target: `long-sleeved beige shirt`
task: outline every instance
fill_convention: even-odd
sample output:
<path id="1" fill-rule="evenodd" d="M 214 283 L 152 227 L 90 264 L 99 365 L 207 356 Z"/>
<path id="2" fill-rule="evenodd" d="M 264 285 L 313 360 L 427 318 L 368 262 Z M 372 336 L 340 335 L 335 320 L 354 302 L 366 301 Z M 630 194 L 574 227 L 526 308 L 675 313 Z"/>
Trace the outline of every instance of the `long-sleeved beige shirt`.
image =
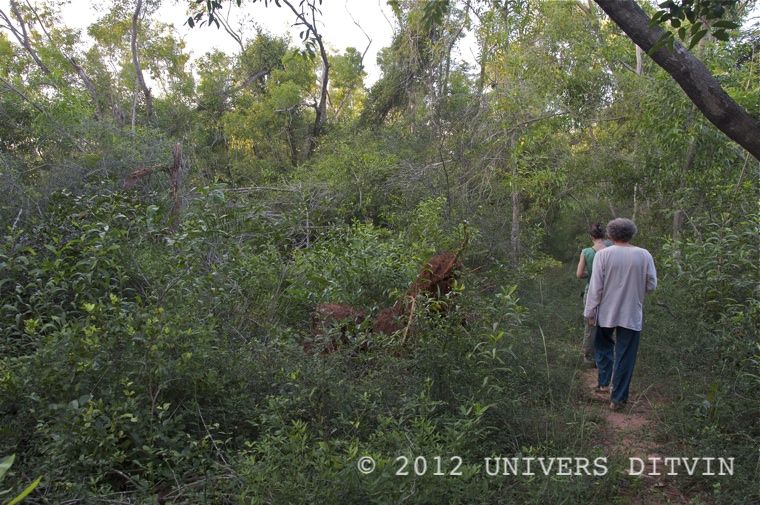
<path id="1" fill-rule="evenodd" d="M 656 289 L 657 279 L 654 262 L 650 253 L 645 249 L 634 246 L 622 246 L 614 245 L 596 252 L 584 313 L 585 318 L 596 316 L 598 326 L 609 328 L 619 326 L 641 332 L 643 319 L 643 303 L 645 294 Z"/>

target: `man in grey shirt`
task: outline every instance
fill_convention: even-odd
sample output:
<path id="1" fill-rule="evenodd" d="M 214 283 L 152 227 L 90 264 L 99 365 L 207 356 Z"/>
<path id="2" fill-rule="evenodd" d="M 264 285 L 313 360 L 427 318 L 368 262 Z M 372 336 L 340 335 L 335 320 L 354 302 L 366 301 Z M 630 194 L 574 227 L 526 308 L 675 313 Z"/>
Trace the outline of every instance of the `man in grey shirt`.
<path id="1" fill-rule="evenodd" d="M 611 381 L 610 409 L 619 411 L 627 401 L 638 349 L 643 319 L 643 303 L 645 294 L 656 289 L 657 279 L 653 258 L 647 250 L 631 245 L 630 241 L 637 231 L 635 224 L 629 219 L 618 218 L 608 223 L 607 232 L 614 245 L 596 252 L 584 313 L 590 324 L 596 324 L 595 347 L 595 358 L 598 370 L 598 391 L 608 391 Z M 611 339 L 614 331 L 616 335 L 615 340 Z"/>

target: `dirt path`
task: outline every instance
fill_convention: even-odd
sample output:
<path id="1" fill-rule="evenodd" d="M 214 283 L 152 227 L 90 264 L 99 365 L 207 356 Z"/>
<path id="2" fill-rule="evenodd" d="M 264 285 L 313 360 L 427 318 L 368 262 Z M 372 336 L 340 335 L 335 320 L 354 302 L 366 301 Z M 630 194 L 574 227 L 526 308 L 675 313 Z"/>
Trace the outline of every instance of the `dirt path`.
<path id="1" fill-rule="evenodd" d="M 572 375 L 573 389 L 571 408 L 580 410 L 580 418 L 591 420 L 596 425 L 587 444 L 601 448 L 610 465 L 622 460 L 626 470 L 621 474 L 607 476 L 612 478 L 621 477 L 616 483 L 616 503 L 630 505 L 713 505 L 714 501 L 702 486 L 682 475 L 668 476 L 669 467 L 664 465 L 663 458 L 682 456 L 679 441 L 658 438 L 672 431 L 665 416 L 674 391 L 668 391 L 660 370 L 651 370 L 644 345 L 640 348 L 628 404 L 621 412 L 609 411 L 609 394 L 600 394 L 593 391 L 597 383 L 597 370 L 593 368 L 579 369 L 582 337 L 582 307 L 579 296 L 579 286 L 569 265 L 550 272 L 531 289 L 524 292 L 524 300 L 533 318 L 531 322 L 535 327 L 535 332 L 544 335 L 547 355 L 554 361 L 546 366 Z M 639 458 L 647 464 L 641 476 L 629 475 L 629 458 Z M 657 471 L 662 475 L 646 475 L 652 472 L 652 460 L 657 461 Z M 647 336 L 657 334 L 649 326 Z"/>
<path id="2" fill-rule="evenodd" d="M 685 505 L 698 503 L 708 505 L 712 501 L 702 496 L 684 494 L 677 486 L 676 481 L 666 475 L 667 469 L 662 462 L 665 451 L 655 439 L 658 405 L 664 400 L 654 391 L 649 390 L 636 394 L 632 391 L 631 401 L 622 411 L 613 411 L 609 409 L 609 394 L 598 393 L 593 390 L 597 383 L 597 369 L 587 369 L 582 372 L 582 383 L 586 392 L 587 408 L 603 420 L 599 433 L 599 441 L 608 457 L 619 456 L 626 459 L 636 457 L 646 462 L 644 475 L 632 479 L 642 479 L 642 485 L 628 495 L 629 503 L 636 505 L 657 505 L 664 504 Z M 653 463 L 657 464 L 656 471 L 664 475 L 648 475 L 653 473 Z"/>

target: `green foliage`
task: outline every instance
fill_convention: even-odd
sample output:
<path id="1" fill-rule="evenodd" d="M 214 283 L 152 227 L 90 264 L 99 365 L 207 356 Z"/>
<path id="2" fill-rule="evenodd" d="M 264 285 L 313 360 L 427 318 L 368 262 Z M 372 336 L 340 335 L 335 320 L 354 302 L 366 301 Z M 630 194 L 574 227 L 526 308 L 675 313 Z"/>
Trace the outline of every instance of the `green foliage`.
<path id="1" fill-rule="evenodd" d="M 708 33 L 712 30 L 712 36 L 719 40 L 728 41 L 729 37 L 727 30 L 738 28 L 740 24 L 724 18 L 737 6 L 737 0 L 682 0 L 677 2 L 673 0 L 668 0 L 659 4 L 660 9 L 653 14 L 650 24 L 669 23 L 672 28 L 677 30 L 678 37 L 685 42 L 689 42 L 689 49 L 693 48 Z M 667 43 L 672 45 L 673 37 L 671 32 L 667 32 L 651 51 Z"/>
<path id="2" fill-rule="evenodd" d="M 701 307 L 705 315 L 738 328 L 744 327 L 747 331 L 760 323 L 760 315 L 758 303 L 760 299 L 760 266 L 757 261 L 758 235 L 760 216 L 751 214 L 739 219 L 724 213 L 718 222 L 696 222 L 695 226 L 703 230 L 698 234 L 678 243 L 670 243 L 665 249 L 665 266 L 677 275 L 677 282 L 690 290 L 693 303 Z"/>
<path id="3" fill-rule="evenodd" d="M 756 336 L 760 328 L 760 293 L 758 289 L 760 276 L 757 265 L 757 213 L 739 217 L 723 214 L 714 220 L 707 217 L 695 221 L 695 231 L 676 243 L 668 242 L 658 263 L 661 281 L 649 317 L 652 335 L 669 335 L 668 340 L 653 347 L 653 353 L 643 358 L 650 360 L 658 380 L 674 384 L 680 392 L 679 398 L 666 408 L 665 416 L 670 421 L 661 428 L 662 436 L 685 442 L 694 455 L 721 455 L 735 458 L 736 467 L 755 464 L 757 455 L 747 440 L 759 437 L 756 415 L 760 407 L 755 393 L 760 375 Z M 710 490 L 716 503 L 740 503 L 760 497 L 760 488 L 750 472 L 736 471 L 731 485 L 716 485 Z M 705 486 L 703 478 L 689 477 L 687 485 Z"/>
<path id="4" fill-rule="evenodd" d="M 6 239 L 2 257 L 4 341 L 0 403 L 6 424 L 3 451 L 24 443 L 28 469 L 45 474 L 44 492 L 56 499 L 129 494 L 148 501 L 160 496 L 192 501 L 202 494 L 222 498 L 271 496 L 274 500 L 347 499 L 374 496 L 380 502 L 415 489 L 432 500 L 457 495 L 461 501 L 486 485 L 469 464 L 462 466 L 467 478 L 442 489 L 437 479 L 407 480 L 399 490 L 393 478 L 391 454 L 460 452 L 476 458 L 481 452 L 469 452 L 497 428 L 484 425 L 489 406 L 511 388 L 505 331 L 481 341 L 479 326 L 501 321 L 510 332 L 519 325 L 520 309 L 511 291 L 500 293 L 498 307 L 481 300 L 478 324 L 465 329 L 460 323 L 470 303 L 462 285 L 445 301 L 451 314 L 441 318 L 439 301 L 421 299 L 415 322 L 418 343 L 413 355 L 400 359 L 390 356 L 381 341 L 359 359 L 342 352 L 328 358 L 305 355 L 296 345 L 308 308 L 318 301 L 343 301 L 370 308 L 391 303 L 415 275 L 420 263 L 407 250 L 429 251 L 434 241 L 447 239 L 439 228 L 442 200 L 425 201 L 416 212 L 428 224 L 397 235 L 363 222 L 329 232 L 310 247 L 296 251 L 290 264 L 278 253 L 284 235 L 237 194 L 218 187 L 205 190 L 186 211 L 176 231 L 166 227 L 166 211 L 118 193 L 86 198 L 59 193 L 49 203 L 50 223 L 38 223 L 33 237 L 21 229 Z M 384 469 L 375 480 L 359 480 L 354 465 L 358 453 L 376 454 Z M 206 476 L 237 474 L 230 484 Z M 283 480 L 292 471 L 303 471 L 299 481 Z M 346 479 L 346 488 L 333 486 L 334 478 Z M 498 430 L 505 429 L 509 416 L 501 418 Z"/>
<path id="5" fill-rule="evenodd" d="M 348 47 L 343 54 L 334 55 L 330 57 L 330 67 L 331 71 L 330 88 L 332 108 L 332 114 L 340 118 L 355 118 L 360 113 L 365 93 L 363 84 L 366 74 L 362 60 L 362 55 L 356 48 Z"/>
<path id="6" fill-rule="evenodd" d="M 406 242 L 393 236 L 387 231 L 369 224 L 358 222 L 342 230 L 338 227 L 322 238 L 312 247 L 295 252 L 291 283 L 288 290 L 294 301 L 304 307 L 312 307 L 321 302 L 345 303 L 359 307 L 385 306 L 392 304 L 413 278 L 418 263 L 408 256 Z"/>
<path id="7" fill-rule="evenodd" d="M 276 253 L 265 246 L 232 245 L 219 259 L 209 259 L 209 248 L 220 244 L 206 241 L 206 232 L 224 233 L 225 219 L 212 195 L 197 215 L 191 210 L 177 234 L 162 232 L 160 210 L 156 206 L 145 207 L 120 194 L 83 198 L 61 193 L 49 205 L 54 224 L 39 225 L 31 244 L 21 244 L 32 238 L 22 233 L 7 238 L 2 256 L 3 285 L 2 290 L 4 342 L 0 404 L 7 422 L 4 449 L 23 440 L 28 454 L 46 476 L 49 490 L 63 495 L 86 496 L 132 489 L 148 495 L 161 491 L 163 480 L 179 475 L 203 475 L 215 465 L 220 443 L 233 432 L 217 423 L 206 423 L 201 412 L 216 419 L 214 409 L 249 408 L 252 404 L 227 390 L 225 384 L 251 381 L 250 367 L 237 366 L 233 375 L 222 371 L 240 358 L 239 347 L 248 345 L 228 332 L 246 330 L 251 323 L 263 325 L 273 308 L 259 298 L 273 289 L 265 284 L 279 280 L 279 270 L 267 278 L 265 269 L 277 268 Z M 225 296 L 249 297 L 258 307 L 250 312 L 225 300 Z M 185 296 L 197 302 L 188 313 Z M 247 258 L 253 249 L 263 254 Z M 217 333 L 226 337 L 221 341 L 213 337 Z"/>

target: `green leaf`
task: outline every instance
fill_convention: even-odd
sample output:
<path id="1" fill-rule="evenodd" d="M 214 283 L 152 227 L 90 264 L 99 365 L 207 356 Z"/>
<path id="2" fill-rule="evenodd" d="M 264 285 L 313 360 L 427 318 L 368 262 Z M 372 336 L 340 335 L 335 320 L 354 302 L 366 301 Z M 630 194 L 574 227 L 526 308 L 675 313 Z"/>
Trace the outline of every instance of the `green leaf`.
<path id="1" fill-rule="evenodd" d="M 15 459 L 15 454 L 11 454 L 13 455 L 7 456 L 0 461 L 0 482 L 5 475 L 12 465 Z"/>
<path id="2" fill-rule="evenodd" d="M 720 20 L 715 22 L 712 26 L 716 28 L 734 29 L 739 27 L 740 25 L 738 23 L 726 20 Z"/>
<path id="3" fill-rule="evenodd" d="M 690 50 L 707 34 L 708 30 L 709 29 L 702 29 L 692 36 L 690 44 L 688 48 Z"/>
<path id="4" fill-rule="evenodd" d="M 22 502 L 37 486 L 40 482 L 43 476 L 40 476 L 28 486 L 17 496 L 14 499 L 7 503 L 7 505 L 15 505 Z"/>
<path id="5" fill-rule="evenodd" d="M 720 29 L 715 31 L 711 34 L 717 39 L 723 41 L 727 41 L 729 40 L 729 36 L 727 32 L 722 29 Z"/>
<path id="6" fill-rule="evenodd" d="M 670 23 L 672 27 L 676 28 L 680 27 L 681 23 L 681 22 L 678 18 L 674 18 L 672 19 L 671 19 Z"/>

